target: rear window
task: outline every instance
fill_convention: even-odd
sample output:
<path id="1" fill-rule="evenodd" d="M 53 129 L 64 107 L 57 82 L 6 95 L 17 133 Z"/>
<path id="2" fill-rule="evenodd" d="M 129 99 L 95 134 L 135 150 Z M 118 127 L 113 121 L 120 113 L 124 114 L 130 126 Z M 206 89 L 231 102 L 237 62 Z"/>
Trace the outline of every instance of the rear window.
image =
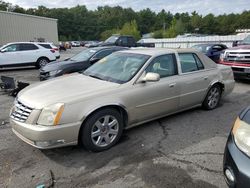
<path id="1" fill-rule="evenodd" d="M 35 50 L 39 48 L 37 46 L 33 44 L 27 44 L 29 43 L 25 44 L 20 44 L 21 51 L 24 51 Z"/>
<path id="2" fill-rule="evenodd" d="M 182 73 L 186 73 L 196 71 L 203 69 L 204 69 L 204 67 L 202 63 L 199 58 L 195 54 L 191 53 L 180 53 L 179 56 L 180 61 L 181 65 Z"/>
<path id="3" fill-rule="evenodd" d="M 51 45 L 49 44 L 38 44 L 41 46 L 48 49 L 52 49 Z"/>

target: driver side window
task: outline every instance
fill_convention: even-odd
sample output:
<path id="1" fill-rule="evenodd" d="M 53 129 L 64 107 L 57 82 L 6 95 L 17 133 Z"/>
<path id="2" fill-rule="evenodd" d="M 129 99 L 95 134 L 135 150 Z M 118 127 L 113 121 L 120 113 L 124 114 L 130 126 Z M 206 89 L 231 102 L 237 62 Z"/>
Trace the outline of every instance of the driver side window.
<path id="1" fill-rule="evenodd" d="M 146 69 L 146 73 L 150 72 L 157 73 L 160 75 L 160 78 L 168 77 L 171 76 L 176 75 L 178 74 L 176 61 L 175 56 L 174 54 L 167 54 L 155 58 Z"/>
<path id="2" fill-rule="evenodd" d="M 105 50 L 98 52 L 94 57 L 94 58 L 101 59 L 107 56 L 108 54 L 109 56 L 112 52 L 112 50 Z"/>

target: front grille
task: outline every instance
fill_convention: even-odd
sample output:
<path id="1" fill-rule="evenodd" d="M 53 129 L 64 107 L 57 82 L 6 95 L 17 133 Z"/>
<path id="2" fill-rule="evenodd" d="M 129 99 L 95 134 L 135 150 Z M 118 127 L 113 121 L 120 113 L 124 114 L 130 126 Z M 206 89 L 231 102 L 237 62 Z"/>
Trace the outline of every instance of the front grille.
<path id="1" fill-rule="evenodd" d="M 233 61 L 237 62 L 246 63 L 246 64 L 250 63 L 250 52 L 226 52 L 225 60 L 226 59 L 228 61 Z"/>
<path id="2" fill-rule="evenodd" d="M 244 72 L 244 68 L 232 67 L 232 69 L 233 71 Z"/>
<path id="3" fill-rule="evenodd" d="M 24 122 L 28 119 L 29 116 L 32 111 L 32 108 L 26 106 L 20 102 L 21 101 L 16 100 L 12 111 L 10 117 L 13 119 L 17 121 Z"/>

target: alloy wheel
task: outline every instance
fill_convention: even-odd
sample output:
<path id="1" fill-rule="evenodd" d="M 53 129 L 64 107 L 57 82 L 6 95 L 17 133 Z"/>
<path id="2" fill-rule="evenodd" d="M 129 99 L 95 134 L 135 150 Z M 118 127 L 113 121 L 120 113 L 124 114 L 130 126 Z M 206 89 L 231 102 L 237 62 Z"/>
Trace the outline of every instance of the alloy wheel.
<path id="1" fill-rule="evenodd" d="M 119 124 L 117 119 L 113 116 L 109 115 L 105 115 L 97 120 L 94 124 L 92 128 L 91 135 L 92 140 L 93 144 L 94 144 L 99 147 L 104 147 L 109 145 L 114 141 L 118 134 L 119 130 Z"/>
<path id="2" fill-rule="evenodd" d="M 210 91 L 208 95 L 208 101 L 207 99 L 208 105 L 211 109 L 215 108 L 218 104 L 220 99 L 220 92 L 218 88 L 217 87 L 213 87 Z"/>

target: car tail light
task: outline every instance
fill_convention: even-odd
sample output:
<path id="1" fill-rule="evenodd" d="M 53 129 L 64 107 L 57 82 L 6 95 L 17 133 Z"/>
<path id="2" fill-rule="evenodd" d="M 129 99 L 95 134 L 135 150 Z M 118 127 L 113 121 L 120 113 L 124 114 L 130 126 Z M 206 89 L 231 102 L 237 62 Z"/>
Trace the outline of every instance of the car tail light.
<path id="1" fill-rule="evenodd" d="M 53 50 L 58 51 L 60 49 L 56 48 L 53 48 Z"/>
<path id="2" fill-rule="evenodd" d="M 49 50 L 53 53 L 55 53 L 55 50 L 53 49 Z"/>

